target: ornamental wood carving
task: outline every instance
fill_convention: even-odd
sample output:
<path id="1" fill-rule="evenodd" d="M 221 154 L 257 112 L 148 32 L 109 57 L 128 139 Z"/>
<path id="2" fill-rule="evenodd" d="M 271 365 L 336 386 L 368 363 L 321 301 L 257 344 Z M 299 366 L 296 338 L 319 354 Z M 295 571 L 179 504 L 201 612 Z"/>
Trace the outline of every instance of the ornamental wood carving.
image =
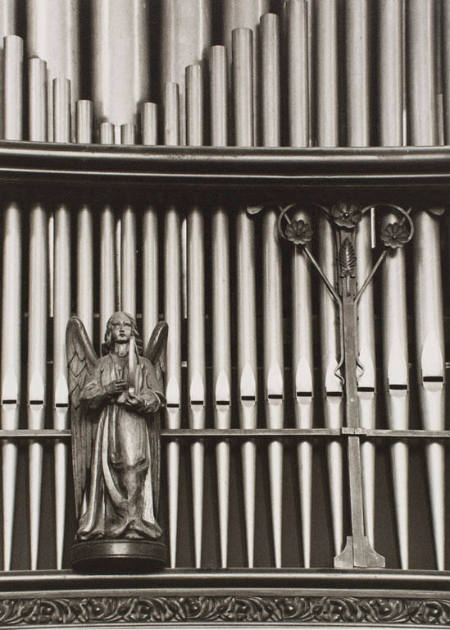
<path id="1" fill-rule="evenodd" d="M 347 624 L 394 625 L 426 625 L 444 627 L 450 625 L 450 599 L 426 599 L 331 596 L 319 597 L 297 596 L 266 596 L 262 595 L 246 596 L 142 596 L 114 597 L 12 598 L 0 600 L 0 623 L 2 627 L 43 625 L 47 626 L 69 624 L 77 626 L 108 624 L 177 623 L 183 622 L 196 623 L 212 623 L 237 622 L 241 623 L 284 622 L 298 625 L 323 624 L 332 624 L 343 627 Z"/>

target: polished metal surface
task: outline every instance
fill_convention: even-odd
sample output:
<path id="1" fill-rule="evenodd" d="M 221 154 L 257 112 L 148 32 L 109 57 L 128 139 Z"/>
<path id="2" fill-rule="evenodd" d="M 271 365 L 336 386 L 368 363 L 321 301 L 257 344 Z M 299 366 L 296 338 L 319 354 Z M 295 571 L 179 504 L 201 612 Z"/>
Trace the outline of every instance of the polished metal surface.
<path id="1" fill-rule="evenodd" d="M 383 338 L 384 346 L 383 361 L 384 373 L 383 378 L 386 395 L 388 422 L 391 429 L 407 429 L 409 425 L 409 368 L 405 253 L 400 250 L 393 256 L 388 256 L 383 265 Z M 403 142 L 403 43 L 402 20 L 403 4 L 402 0 L 384 0 L 379 6 L 379 35 L 380 39 L 379 82 L 378 92 L 380 100 L 379 117 L 380 143 L 386 146 L 401 146 Z M 409 509 L 408 486 L 409 451 L 406 443 L 399 441 L 391 446 L 391 462 L 398 545 L 401 567 L 406 570 L 409 565 Z M 384 226 L 394 220 L 394 215 L 389 215 L 385 220 Z"/>
<path id="2" fill-rule="evenodd" d="M 284 12 L 285 35 L 287 39 L 287 62 L 289 101 L 289 145 L 293 147 L 305 147 L 309 145 L 310 129 L 309 75 L 309 38 L 311 34 L 308 29 L 308 12 L 306 0 L 289 0 L 285 3 Z"/>
<path id="3" fill-rule="evenodd" d="M 16 203 L 9 203 L 3 213 L 2 264 L 2 313 L 1 376 L 1 429 L 18 429 L 19 423 L 21 388 L 21 293 L 22 263 L 21 227 L 22 223 L 21 211 Z M 4 118 L 4 135 L 6 140 L 20 140 L 22 136 L 22 82 L 23 42 L 18 36 L 8 35 L 4 40 L 3 74 Z M 17 461 L 18 451 L 15 442 L 5 441 L 2 445 L 3 537 L 3 568 L 8 571 L 11 567 L 13 535 L 15 525 L 14 518 Z"/>
<path id="4" fill-rule="evenodd" d="M 92 92 L 95 108 L 95 117 L 98 124 L 106 120 L 114 125 L 136 124 L 139 105 L 149 99 L 150 72 L 149 43 L 149 2 L 142 0 L 130 0 L 126 3 L 121 0 L 97 0 L 92 5 L 92 49 L 93 53 Z"/>
<path id="5" fill-rule="evenodd" d="M 4 91 L 4 80 L 3 76 L 4 70 L 4 37 L 8 35 L 12 35 L 16 33 L 17 25 L 17 0 L 2 0 L 0 3 L 0 70 L 1 75 L 0 84 L 0 138 L 4 139 L 4 100 L 5 96 Z"/>
<path id="6" fill-rule="evenodd" d="M 443 52 L 442 67 L 444 101 L 444 141 L 446 145 L 450 145 L 450 82 L 448 78 L 450 75 L 450 4 L 449 0 L 443 0 L 442 5 L 442 47 Z"/>
<path id="7" fill-rule="evenodd" d="M 89 337 L 93 339 L 94 291 L 94 242 L 92 209 L 85 203 L 78 211 L 77 226 L 77 312 L 84 325 Z M 92 143 L 93 129 L 93 103 L 88 100 L 81 100 L 77 102 L 76 131 L 76 138 L 78 143 Z"/>
<path id="8" fill-rule="evenodd" d="M 235 221 L 236 254 L 237 270 L 237 316 L 238 354 L 237 361 L 239 396 L 239 418 L 241 428 L 255 428 L 257 421 L 257 369 L 256 324 L 255 261 L 254 238 L 254 224 L 245 209 L 239 209 Z M 253 38 L 251 29 L 239 28 L 233 31 L 233 42 L 232 65 L 233 70 L 234 140 L 238 146 L 252 146 L 254 139 L 253 100 L 253 73 L 252 68 L 253 50 L 252 46 Z M 242 463 L 247 562 L 249 569 L 254 566 L 255 510 L 256 456 L 256 443 L 249 441 L 241 445 Z"/>
<path id="9" fill-rule="evenodd" d="M 179 144 L 186 145 L 186 123 L 185 119 L 186 103 L 185 99 L 186 89 L 186 78 L 185 73 L 188 66 L 198 63 L 204 65 L 208 49 L 211 43 L 212 15 L 212 0 L 161 0 L 161 27 L 162 31 L 161 44 L 161 97 L 164 97 L 165 84 L 170 83 L 178 84 L 180 104 L 180 133 Z"/>
<path id="10" fill-rule="evenodd" d="M 205 322 L 205 255 L 204 222 L 202 210 L 198 207 L 191 207 L 187 214 L 187 316 L 188 332 L 188 380 L 189 424 L 191 428 L 200 429 L 205 427 L 206 389 Z M 199 63 L 186 67 L 186 137 L 188 146 L 200 146 L 203 141 L 203 105 L 202 72 Z M 195 567 L 200 569 L 202 554 L 203 512 L 204 478 L 204 443 L 195 441 L 191 446 L 191 457 Z"/>
<path id="11" fill-rule="evenodd" d="M 415 263 L 415 320 L 417 364 L 422 421 L 425 428 L 443 429 L 445 424 L 445 354 L 443 324 L 441 263 L 440 252 L 440 228 L 438 218 L 425 210 L 419 210 L 415 215 L 414 259 Z M 437 126 L 435 35 L 434 3 L 429 0 L 410 0 L 407 15 L 407 78 L 409 110 L 408 127 L 408 142 L 420 146 L 434 145 L 438 143 Z M 443 569 L 445 561 L 445 452 L 443 446 L 438 443 L 427 444 L 427 463 L 436 563 L 438 569 Z"/>
<path id="12" fill-rule="evenodd" d="M 321 146 L 337 146 L 339 142 L 338 119 L 338 61 L 337 38 L 337 4 L 335 0 L 325 0 L 314 5 L 315 41 L 315 57 L 317 65 L 314 70 L 314 79 L 316 87 L 315 102 L 317 107 L 315 129 L 316 141 Z M 340 428 L 343 424 L 343 400 L 342 385 L 335 373 L 339 360 L 338 345 L 337 309 L 332 297 L 323 283 L 320 288 L 320 334 L 321 344 L 322 390 L 324 398 L 325 425 L 330 428 Z M 330 491 L 331 513 L 333 528 L 334 551 L 336 555 L 340 553 L 343 543 L 343 453 L 341 443 L 336 441 L 327 444 L 327 455 Z M 336 280 L 334 267 L 335 245 L 331 227 L 325 217 L 319 220 L 319 229 L 322 235 L 319 255 L 320 263 L 327 277 L 334 283 Z"/>
<path id="13" fill-rule="evenodd" d="M 259 24 L 261 16 L 270 11 L 270 4 L 269 0 L 230 0 L 224 2 L 223 25 L 223 41 L 227 49 L 229 62 L 232 63 L 233 53 L 232 54 L 233 46 L 232 42 L 234 30 L 243 28 L 251 30 L 253 41 L 252 64 L 252 76 L 253 124 L 253 131 L 255 142 L 259 135 L 259 75 L 259 52 L 260 48 L 259 41 Z"/>
<path id="14" fill-rule="evenodd" d="M 180 216 L 175 207 L 171 206 L 166 209 L 164 222 L 164 317 L 171 332 L 168 338 L 167 351 L 166 396 L 166 426 L 170 429 L 178 429 L 181 425 L 181 395 L 182 391 L 181 368 L 181 335 L 182 313 L 181 274 L 181 227 Z M 180 446 L 177 441 L 170 441 L 167 446 L 167 467 L 169 560 L 171 568 L 176 567 L 178 519 L 178 501 Z M 180 111 L 179 91 L 177 83 L 166 83 L 164 90 L 164 144 L 173 146 L 179 143 L 179 127 Z"/>
<path id="15" fill-rule="evenodd" d="M 284 374 L 281 251 L 277 227 L 278 216 L 275 210 L 266 210 L 263 219 L 263 231 L 264 321 L 264 392 L 266 423 L 269 428 L 281 428 L 284 423 Z M 278 146 L 280 142 L 280 88 L 279 27 L 277 15 L 269 13 L 262 16 L 260 23 L 261 52 L 262 128 L 262 141 L 265 146 Z M 270 487 L 274 558 L 276 568 L 282 567 L 283 464 L 283 445 L 279 442 L 273 441 L 268 447 Z"/>
<path id="16" fill-rule="evenodd" d="M 339 146 L 339 138 L 338 111 L 339 104 L 338 97 L 338 61 L 337 0 L 320 0 L 322 1 L 313 5 L 314 15 L 314 52 L 316 64 L 313 71 L 313 85 L 315 85 L 315 102 L 316 110 L 315 133 L 316 144 L 324 147 Z"/>
<path id="17" fill-rule="evenodd" d="M 28 397 L 28 412 L 27 425 L 29 429 L 43 429 L 45 424 L 47 393 L 47 377 L 46 360 L 47 356 L 48 280 L 48 215 L 46 209 L 39 203 L 32 207 L 30 214 L 29 261 L 28 334 Z M 31 141 L 45 141 L 47 134 L 47 114 L 46 63 L 37 58 L 32 58 L 29 64 L 29 135 Z M 43 444 L 37 440 L 29 443 L 29 485 L 30 507 L 30 569 L 37 570 L 41 509 L 41 504 L 43 453 Z"/>
<path id="18" fill-rule="evenodd" d="M 226 208 L 219 207 L 214 209 L 211 221 L 213 279 L 212 284 L 213 354 L 214 426 L 218 429 L 229 429 L 231 425 L 231 345 L 230 258 L 229 218 Z M 226 146 L 228 141 L 227 124 L 227 69 L 226 50 L 224 46 L 213 46 L 210 50 L 209 68 L 210 72 L 210 104 L 212 145 Z M 230 480 L 230 444 L 226 441 L 217 443 L 216 452 L 218 506 L 221 568 L 226 568 L 228 563 L 229 490 Z"/>
<path id="19" fill-rule="evenodd" d="M 159 318 L 159 253 L 158 216 L 157 208 L 149 200 L 149 205 L 145 208 L 142 219 L 142 298 L 143 338 L 148 340 Z M 141 111 L 142 135 L 142 143 L 148 146 L 155 145 L 157 141 L 157 107 L 155 103 L 145 102 Z"/>
<path id="20" fill-rule="evenodd" d="M 324 400 L 324 416 L 325 426 L 329 428 L 341 428 L 344 422 L 343 413 L 343 395 L 341 382 L 335 373 L 339 361 L 338 350 L 339 336 L 338 338 L 337 310 L 332 298 L 326 286 L 322 284 L 320 290 L 320 329 L 322 393 Z M 333 530 L 334 552 L 338 555 L 342 548 L 344 532 L 343 527 L 343 455 L 342 444 L 338 441 L 331 441 L 327 446 L 327 456 L 330 491 L 331 515 Z M 328 278 L 334 279 L 334 273 L 335 245 L 331 227 L 326 218 L 320 218 L 319 223 L 319 228 L 321 235 L 319 258 L 323 270 Z"/>
<path id="21" fill-rule="evenodd" d="M 79 40 L 80 16 L 80 0 L 26 0 L 27 36 L 26 43 L 28 57 L 38 57 L 47 63 L 48 129 L 47 133 L 49 141 L 53 141 L 53 92 L 52 81 L 56 78 L 69 80 L 71 85 L 71 113 L 73 129 L 75 120 L 75 104 L 80 95 L 80 44 Z"/>

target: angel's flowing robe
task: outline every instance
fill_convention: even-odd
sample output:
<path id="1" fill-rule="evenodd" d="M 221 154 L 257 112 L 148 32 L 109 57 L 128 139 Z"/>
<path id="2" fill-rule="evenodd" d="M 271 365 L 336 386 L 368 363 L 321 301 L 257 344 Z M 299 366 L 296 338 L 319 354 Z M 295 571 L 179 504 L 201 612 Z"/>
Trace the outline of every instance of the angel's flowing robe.
<path id="1" fill-rule="evenodd" d="M 151 454 L 152 415 L 143 416 L 121 402 L 124 396 L 114 398 L 106 393 L 106 386 L 117 379 L 128 379 L 128 358 L 111 353 L 98 360 L 81 393 L 81 401 L 90 417 L 97 425 L 92 450 L 90 473 L 83 503 L 85 507 L 80 519 L 77 537 L 81 541 L 97 538 L 140 538 L 155 539 L 160 537 L 162 532 L 155 517 Z M 155 373 L 155 368 L 146 358 L 140 357 L 136 372 L 136 393 L 148 402 L 158 401 L 163 399 Z"/>

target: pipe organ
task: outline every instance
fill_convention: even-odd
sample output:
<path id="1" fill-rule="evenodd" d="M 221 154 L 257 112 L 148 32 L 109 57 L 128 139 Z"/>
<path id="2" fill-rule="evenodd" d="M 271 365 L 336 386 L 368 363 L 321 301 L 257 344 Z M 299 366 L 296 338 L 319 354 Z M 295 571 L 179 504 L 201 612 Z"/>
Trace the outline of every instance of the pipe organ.
<path id="1" fill-rule="evenodd" d="M 1 521 L 0 625 L 93 624 L 95 613 L 74 608 L 86 589 L 115 609 L 110 619 L 102 607 L 100 623 L 218 622 L 440 624 L 450 623 L 449 535 L 447 381 L 450 296 L 446 281 L 450 233 L 446 209 L 450 179 L 450 0 L 97 0 L 0 0 L 0 185 L 2 189 L 0 391 Z M 160 519 L 168 549 L 167 569 L 160 575 L 83 576 L 70 572 L 70 550 L 75 530 L 65 331 L 71 314 L 79 315 L 96 348 L 100 348 L 108 318 L 117 309 L 133 314 L 146 342 L 158 321 L 168 322 L 162 448 Z M 115 587 L 147 602 L 127 617 L 120 613 Z M 31 591 L 54 607 L 54 618 L 39 604 Z M 35 619 L 26 612 L 26 601 L 34 603 Z M 348 611 L 354 586 L 361 591 Z"/>

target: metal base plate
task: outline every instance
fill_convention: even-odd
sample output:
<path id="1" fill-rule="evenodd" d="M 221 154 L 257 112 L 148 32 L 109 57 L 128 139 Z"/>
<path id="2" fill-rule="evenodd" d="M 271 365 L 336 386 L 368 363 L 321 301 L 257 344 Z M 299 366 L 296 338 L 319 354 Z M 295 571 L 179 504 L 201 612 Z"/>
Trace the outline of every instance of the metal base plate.
<path id="1" fill-rule="evenodd" d="M 355 544 L 355 540 L 352 536 L 348 536 L 346 540 L 346 545 L 343 551 L 339 555 L 334 558 L 334 567 L 340 569 L 367 568 L 385 568 L 385 558 L 376 552 L 371 545 L 366 535 L 357 540 L 359 544 Z"/>
<path id="2" fill-rule="evenodd" d="M 71 556 L 72 566 L 75 571 L 94 573 L 108 573 L 149 572 L 161 570 L 166 564 L 167 553 L 165 544 L 158 541 L 117 539 L 111 540 L 101 539 L 75 543 L 71 550 Z"/>

